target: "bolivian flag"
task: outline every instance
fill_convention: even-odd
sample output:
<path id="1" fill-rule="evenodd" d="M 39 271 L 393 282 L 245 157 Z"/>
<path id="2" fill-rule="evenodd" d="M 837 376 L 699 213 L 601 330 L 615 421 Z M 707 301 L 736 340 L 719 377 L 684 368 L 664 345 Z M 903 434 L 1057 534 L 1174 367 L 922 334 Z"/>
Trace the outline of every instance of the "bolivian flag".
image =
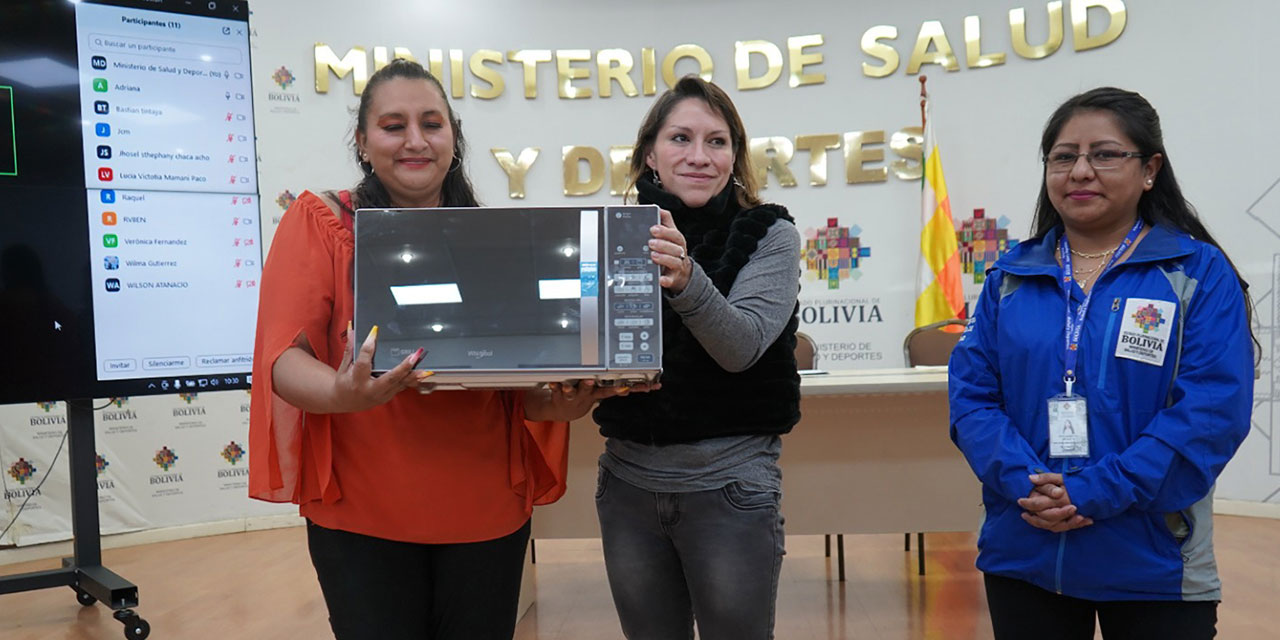
<path id="1" fill-rule="evenodd" d="M 926 99 L 921 214 L 922 223 L 921 242 L 921 258 L 918 270 L 918 296 L 915 307 L 915 326 L 922 326 L 949 319 L 965 317 L 965 305 L 961 277 L 962 270 L 959 258 L 959 249 L 943 172 L 941 158 Z"/>

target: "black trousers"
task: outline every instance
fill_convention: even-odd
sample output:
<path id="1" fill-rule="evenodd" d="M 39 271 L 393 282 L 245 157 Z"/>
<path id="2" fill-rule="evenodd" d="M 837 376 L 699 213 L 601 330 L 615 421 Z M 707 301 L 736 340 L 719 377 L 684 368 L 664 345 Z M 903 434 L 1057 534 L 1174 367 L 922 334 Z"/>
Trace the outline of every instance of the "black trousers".
<path id="1" fill-rule="evenodd" d="M 514 533 L 494 540 L 474 543 L 429 545 L 398 542 L 307 524 L 309 550 L 329 612 L 330 621 L 336 640 L 510 640 L 514 634 L 521 578 L 530 530 L 529 521 Z"/>
<path id="2" fill-rule="evenodd" d="M 1216 636 L 1216 601 L 1090 601 L 1057 594 L 1023 581 L 984 573 L 988 603 L 996 640 L 1092 640 L 1095 632 L 1095 616 L 1101 627 L 1103 638 L 1110 640 L 1209 640 Z"/>

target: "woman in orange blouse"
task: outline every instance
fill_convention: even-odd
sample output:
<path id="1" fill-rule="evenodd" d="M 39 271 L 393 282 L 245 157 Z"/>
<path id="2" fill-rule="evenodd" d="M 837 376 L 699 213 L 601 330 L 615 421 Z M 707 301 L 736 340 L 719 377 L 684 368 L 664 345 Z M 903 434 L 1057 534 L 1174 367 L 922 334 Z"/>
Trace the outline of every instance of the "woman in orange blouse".
<path id="1" fill-rule="evenodd" d="M 370 376 L 376 326 L 358 348 L 349 327 L 353 312 L 351 225 L 355 207 L 477 206 L 463 163 L 465 146 L 460 126 L 438 81 L 416 63 L 398 60 L 371 76 L 361 97 L 356 121 L 355 150 L 364 178 L 353 192 L 303 193 L 282 218 L 264 266 L 255 352 L 250 434 L 250 496 L 263 500 L 296 503 L 307 522 L 309 548 L 337 638 L 425 638 L 508 639 L 512 636 L 532 505 L 555 501 L 565 492 L 567 421 L 585 414 L 596 400 L 619 391 L 581 385 L 529 392 L 499 391 L 416 392 L 429 373 L 414 371 L 422 350 L 378 378 Z"/>

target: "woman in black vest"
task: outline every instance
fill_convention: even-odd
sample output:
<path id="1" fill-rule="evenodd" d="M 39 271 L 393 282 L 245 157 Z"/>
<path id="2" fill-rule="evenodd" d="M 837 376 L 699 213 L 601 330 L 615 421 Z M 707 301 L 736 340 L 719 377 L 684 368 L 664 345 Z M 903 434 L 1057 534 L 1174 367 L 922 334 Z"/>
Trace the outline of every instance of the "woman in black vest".
<path id="1" fill-rule="evenodd" d="M 720 87 L 688 75 L 657 99 L 638 131 L 630 176 L 640 203 L 658 204 L 664 211 L 649 243 L 653 261 L 661 266 L 663 297 L 663 379 L 659 391 L 604 399 L 593 415 L 608 443 L 601 458 L 597 499 L 607 571 L 624 633 L 631 640 L 692 638 L 695 617 L 701 640 L 749 640 L 772 638 L 777 585 L 784 545 L 780 500 L 780 435 L 789 431 L 799 419 L 799 378 L 794 357 L 800 249 L 799 233 L 784 207 L 760 202 L 744 127 L 733 103 Z M 646 350 L 649 333 L 638 329 L 634 338 L 638 349 Z"/>

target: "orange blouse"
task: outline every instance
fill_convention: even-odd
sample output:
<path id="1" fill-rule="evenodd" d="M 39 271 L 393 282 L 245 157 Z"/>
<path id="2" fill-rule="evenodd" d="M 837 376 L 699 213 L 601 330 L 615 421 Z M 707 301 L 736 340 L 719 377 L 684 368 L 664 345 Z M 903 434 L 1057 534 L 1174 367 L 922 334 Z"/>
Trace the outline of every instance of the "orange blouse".
<path id="1" fill-rule="evenodd" d="M 344 352 L 346 327 L 353 314 L 353 235 L 317 195 L 305 191 L 282 217 L 263 270 L 254 357 L 249 444 L 249 496 L 265 501 L 299 503 L 301 515 L 324 527 L 414 543 L 450 543 L 489 540 L 514 532 L 529 518 L 533 505 L 552 503 L 564 494 L 567 469 L 568 423 L 534 422 L 523 419 L 522 393 L 513 391 L 439 391 L 425 395 L 408 390 L 372 410 L 346 414 L 310 414 L 292 406 L 274 393 L 271 372 L 277 357 L 304 335 L 318 358 L 336 369 Z"/>

